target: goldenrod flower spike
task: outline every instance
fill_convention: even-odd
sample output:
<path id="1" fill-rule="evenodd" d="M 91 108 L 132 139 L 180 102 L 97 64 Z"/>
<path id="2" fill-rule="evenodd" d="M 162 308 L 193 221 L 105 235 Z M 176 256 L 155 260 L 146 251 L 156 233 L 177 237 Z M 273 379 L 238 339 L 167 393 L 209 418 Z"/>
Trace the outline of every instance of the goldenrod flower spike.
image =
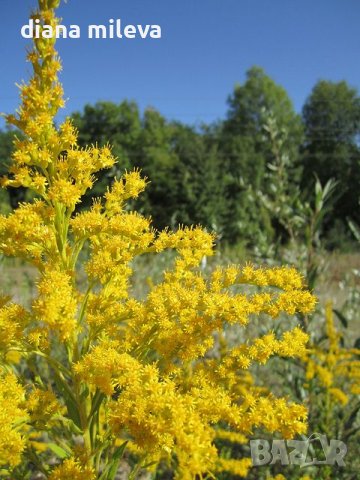
<path id="1" fill-rule="evenodd" d="M 57 128 L 53 118 L 64 104 L 62 87 L 58 79 L 61 64 L 54 46 L 55 39 L 38 38 L 27 58 L 33 66 L 33 77 L 20 88 L 22 104 L 16 115 L 7 116 L 7 120 L 22 131 L 24 138 L 16 140 L 11 171 L 2 181 L 3 186 L 23 186 L 35 192 L 36 200 L 21 205 L 8 216 L 0 216 L 0 253 L 21 258 L 38 268 L 37 292 L 28 309 L 2 297 L 0 304 L 0 353 L 6 368 L 17 371 L 15 365 L 9 366 L 12 351 L 22 356 L 23 362 L 17 372 L 29 371 L 27 383 L 18 372 L 18 382 L 13 372 L 0 378 L 0 460 L 9 473 L 18 465 L 26 469 L 30 462 L 50 480 L 70 479 L 89 480 L 97 478 L 111 479 L 125 446 L 138 458 L 138 467 L 146 463 L 167 461 L 175 465 L 177 479 L 188 480 L 225 470 L 245 476 L 250 459 L 222 460 L 215 445 L 215 438 L 220 425 L 238 439 L 243 439 L 256 427 L 278 432 L 287 438 L 306 431 L 306 408 L 269 394 L 266 388 L 258 387 L 247 370 L 253 362 L 264 363 L 273 355 L 285 357 L 306 355 L 307 335 L 298 327 L 277 337 L 271 332 L 251 342 L 228 348 L 224 340 L 218 353 L 213 347 L 226 326 L 236 324 L 244 328 L 254 315 L 307 314 L 313 310 L 316 298 L 306 289 L 301 276 L 293 267 L 257 268 L 249 265 L 215 269 L 210 279 L 203 275 L 200 267 L 202 258 L 214 254 L 214 236 L 197 226 L 155 232 L 150 220 L 127 208 L 126 202 L 142 193 L 147 183 L 139 171 L 125 172 L 89 210 L 80 209 L 81 197 L 94 183 L 98 171 L 112 166 L 115 162 L 109 146 L 80 148 L 77 143 L 77 133 L 68 118 Z M 139 255 L 156 255 L 167 249 L 175 250 L 175 260 L 160 282 L 148 282 L 149 292 L 143 299 L 134 298 L 132 289 L 134 261 Z M 60 2 L 56 0 L 39 0 L 39 10 L 33 14 L 43 23 L 54 25 L 58 22 L 54 10 Z M 58 464 L 50 469 L 48 462 L 56 452 Z M 258 286 L 256 293 L 248 294 L 245 285 Z M 86 244 L 84 260 L 80 266 L 79 256 Z"/>
<path id="2" fill-rule="evenodd" d="M 309 348 L 302 359 L 305 367 L 306 375 L 306 380 L 310 382 L 305 385 L 311 392 L 312 382 L 317 382 L 328 398 L 326 406 L 330 412 L 332 405 L 338 404 L 344 406 L 350 401 L 351 394 L 358 395 L 360 391 L 360 362 L 358 358 L 360 351 L 356 349 L 347 348 L 340 343 L 341 335 L 335 324 L 332 301 L 327 301 L 325 307 L 325 332 L 326 343 L 321 345 L 309 344 Z"/>

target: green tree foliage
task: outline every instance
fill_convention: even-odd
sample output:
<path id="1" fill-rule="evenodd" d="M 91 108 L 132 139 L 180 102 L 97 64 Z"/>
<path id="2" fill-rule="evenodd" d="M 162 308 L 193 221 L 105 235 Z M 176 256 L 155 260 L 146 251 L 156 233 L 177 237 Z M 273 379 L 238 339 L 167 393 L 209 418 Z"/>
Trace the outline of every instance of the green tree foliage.
<path id="1" fill-rule="evenodd" d="M 142 128 L 139 139 L 139 156 L 137 164 L 142 170 L 145 175 L 149 178 L 150 182 L 142 202 L 141 208 L 146 215 L 152 212 L 154 224 L 157 228 L 163 228 L 167 225 L 174 226 L 178 219 L 178 209 L 182 208 L 176 204 L 177 185 L 179 180 L 175 175 L 178 159 L 174 152 L 172 147 L 173 135 L 173 128 L 160 113 L 151 108 L 145 110 L 142 121 Z"/>
<path id="2" fill-rule="evenodd" d="M 11 129 L 8 129 L 4 131 L 0 131 L 0 177 L 8 172 L 8 168 L 11 162 L 10 161 L 13 150 L 13 143 L 15 135 L 19 136 L 19 132 Z M 20 202 L 24 201 L 26 192 L 24 188 L 20 187 L 21 188 L 9 188 L 6 190 L 0 188 L 0 210 L 3 212 L 8 210 L 10 204 L 11 208 L 16 208 Z"/>
<path id="3" fill-rule="evenodd" d="M 0 131 L 0 176 L 4 175 L 9 170 L 7 170 L 10 163 L 10 159 L 12 152 L 13 148 L 14 130 L 7 130 L 5 131 Z"/>
<path id="4" fill-rule="evenodd" d="M 96 142 L 100 146 L 110 143 L 112 146 L 112 152 L 119 160 L 115 167 L 109 171 L 100 173 L 99 182 L 95 184 L 92 192 L 92 196 L 97 196 L 102 194 L 115 176 L 128 169 L 132 168 L 137 162 L 139 143 L 139 138 L 141 131 L 141 120 L 138 105 L 134 102 L 125 101 L 119 104 L 111 102 L 98 102 L 94 105 L 85 105 L 83 112 L 75 112 L 72 117 L 75 125 L 79 131 L 79 143 L 82 147 Z M 89 197 L 87 204 L 92 200 Z"/>
<path id="5" fill-rule="evenodd" d="M 265 130 L 269 114 L 273 117 L 279 130 L 286 129 L 287 134 L 284 143 L 290 165 L 297 161 L 299 148 L 302 141 L 302 126 L 300 117 L 295 113 L 291 102 L 285 90 L 277 84 L 259 67 L 253 67 L 247 72 L 245 84 L 236 86 L 228 101 L 229 107 L 227 118 L 224 123 L 220 143 L 220 147 L 225 169 L 227 173 L 227 183 L 226 192 L 228 207 L 224 222 L 228 226 L 226 236 L 229 241 L 244 240 L 248 243 L 257 244 L 263 238 L 268 241 L 274 236 L 271 214 L 261 204 L 259 192 L 267 192 L 267 165 L 273 161 L 274 155 Z M 291 179 L 296 182 L 298 178 Z"/>
<path id="6" fill-rule="evenodd" d="M 329 217 L 327 229 L 337 225 L 348 217 L 352 217 L 358 222 L 360 217 L 357 205 L 360 180 L 359 162 L 360 154 L 359 146 L 360 130 L 360 99 L 356 90 L 352 88 L 344 81 L 336 83 L 322 80 L 317 83 L 313 89 L 303 108 L 303 115 L 306 137 L 303 152 L 304 173 L 303 180 L 303 185 L 308 186 L 311 179 L 315 182 L 315 173 L 323 184 L 333 177 L 338 183 L 339 196 L 334 206 L 333 215 Z"/>
<path id="7" fill-rule="evenodd" d="M 155 225 L 160 229 L 170 224 L 174 229 L 180 224 L 190 225 L 199 223 L 211 230 L 218 230 L 223 207 L 221 170 L 217 154 L 217 145 L 210 133 L 199 132 L 193 128 L 177 122 L 168 122 L 156 110 L 148 109 L 144 113 L 142 133 L 140 137 L 140 149 L 141 153 L 138 163 L 150 180 L 144 209 L 153 213 Z"/>
<path id="8" fill-rule="evenodd" d="M 85 106 L 84 110 L 73 115 L 74 122 L 79 131 L 79 143 L 83 146 L 96 143 L 100 146 L 110 142 L 118 162 L 111 170 L 100 174 L 100 180 L 92 191 L 93 196 L 101 196 L 109 185 L 126 170 L 138 165 L 151 182 L 136 206 L 146 215 L 152 214 L 155 227 L 201 224 L 218 234 L 219 239 L 231 244 L 240 242 L 250 247 L 258 246 L 263 253 L 272 245 L 280 246 L 290 239 L 294 240 L 306 217 L 301 206 L 313 201 L 316 176 L 322 186 L 332 179 L 336 181 L 338 197 L 324 227 L 325 234 L 331 239 L 340 221 L 343 229 L 349 231 L 347 218 L 352 226 L 360 224 L 358 197 L 360 178 L 360 100 L 356 91 L 343 82 L 336 83 L 321 81 L 316 84 L 304 107 L 302 118 L 296 114 L 285 90 L 277 84 L 259 67 L 253 67 L 247 72 L 244 84 L 236 86 L 229 98 L 227 118 L 215 124 L 196 128 L 166 119 L 152 107 L 142 112 L 134 101 L 124 101 L 119 104 L 103 102 Z M 15 131 L 0 131 L 0 174 L 5 171 L 10 159 Z M 23 189 L 10 189 L 1 193 L 0 202 L 3 210 L 7 203 L 13 208 L 29 194 Z M 93 201 L 90 195 L 83 203 L 88 205 Z"/>
<path id="9" fill-rule="evenodd" d="M 223 182 L 223 170 L 219 161 L 217 141 L 210 131 L 200 133 L 190 127 L 175 123 L 173 144 L 174 152 L 178 159 L 175 175 L 178 179 L 176 202 L 181 207 L 179 219 L 181 223 L 190 224 L 195 223 L 201 224 L 221 235 L 221 221 L 225 210 Z"/>
<path id="10" fill-rule="evenodd" d="M 97 187 L 96 194 L 103 192 L 116 175 L 133 166 L 138 166 L 151 181 L 146 192 L 139 201 L 139 209 L 146 214 L 152 214 L 155 227 L 164 228 L 167 224 L 174 228 L 181 224 L 189 225 L 200 223 L 212 230 L 219 230 L 221 213 L 224 209 L 221 178 L 222 171 L 217 152 L 217 144 L 209 128 L 206 134 L 177 122 L 169 122 L 153 108 L 148 108 L 141 117 L 136 103 L 123 102 L 119 106 L 109 102 L 99 102 L 93 106 L 87 105 L 82 113 L 77 113 L 73 116 L 75 124 L 79 130 L 81 144 L 97 143 L 101 146 L 109 140 L 114 145 L 113 152 L 118 158 L 118 164 L 111 172 L 103 175 Z"/>

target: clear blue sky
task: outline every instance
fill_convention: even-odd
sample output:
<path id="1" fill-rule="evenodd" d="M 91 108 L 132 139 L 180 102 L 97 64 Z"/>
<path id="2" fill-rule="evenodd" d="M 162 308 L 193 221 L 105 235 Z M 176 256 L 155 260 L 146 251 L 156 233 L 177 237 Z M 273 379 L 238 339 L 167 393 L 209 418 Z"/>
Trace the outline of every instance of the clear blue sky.
<path id="1" fill-rule="evenodd" d="M 226 100 L 236 83 L 244 81 L 246 69 L 258 64 L 278 83 L 285 87 L 298 112 L 318 79 L 338 81 L 344 79 L 360 90 L 360 0 L 70 0 L 59 9 L 65 25 L 76 24 L 81 25 L 82 39 L 60 39 L 57 45 L 63 61 L 64 71 L 61 76 L 68 100 L 66 109 L 61 116 L 82 108 L 84 104 L 104 100 L 119 102 L 125 99 L 134 99 L 141 107 L 152 106 L 169 118 L 193 124 L 221 119 L 226 113 Z M 36 0 L 0 0 L 0 111 L 11 112 L 18 106 L 18 93 L 14 83 L 28 78 L 30 67 L 24 60 L 26 46 L 30 42 L 21 37 L 20 28 L 26 21 Z M 87 24 L 108 22 L 110 18 L 121 18 L 125 24 L 160 24 L 162 28 L 162 40 L 129 40 L 125 39 L 91 40 L 87 38 Z"/>

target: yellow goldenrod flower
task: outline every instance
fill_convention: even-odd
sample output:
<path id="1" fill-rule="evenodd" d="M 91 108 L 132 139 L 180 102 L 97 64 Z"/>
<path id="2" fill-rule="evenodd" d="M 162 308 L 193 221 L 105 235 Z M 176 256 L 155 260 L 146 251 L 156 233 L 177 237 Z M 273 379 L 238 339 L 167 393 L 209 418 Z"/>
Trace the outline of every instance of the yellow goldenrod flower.
<path id="1" fill-rule="evenodd" d="M 293 267 L 260 268 L 250 264 L 216 269 L 209 279 L 201 270 L 202 257 L 214 255 L 214 236 L 197 226 L 156 232 L 148 219 L 128 208 L 127 200 L 137 198 L 146 187 L 147 182 L 137 170 L 125 173 L 114 181 L 102 199 L 97 199 L 89 210 L 75 211 L 86 191 L 91 188 L 99 171 L 114 166 L 115 160 L 108 145 L 79 148 L 76 130 L 68 118 L 57 128 L 53 118 L 64 104 L 62 87 L 58 79 L 61 64 L 51 38 L 36 38 L 28 57 L 33 67 L 33 77 L 19 89 L 22 103 L 16 115 L 8 115 L 7 120 L 22 131 L 24 137 L 16 141 L 9 175 L 2 180 L 2 186 L 25 187 L 36 193 L 37 199 L 21 205 L 9 216 L 0 216 L 0 253 L 28 261 L 38 269 L 37 292 L 28 309 L 0 298 L 0 349 L 6 359 L 9 350 L 19 350 L 29 371 L 27 409 L 23 409 L 24 392 L 12 374 L 0 378 L 0 463 L 12 467 L 18 464 L 26 443 L 19 427 L 25 418 L 30 442 L 38 441 L 40 432 L 45 431 L 44 441 L 62 461 L 49 473 L 49 480 L 93 480 L 103 470 L 114 471 L 128 440 L 140 466 L 149 461 L 175 462 L 177 480 L 189 480 L 223 470 L 245 476 L 250 466 L 249 459 L 221 459 L 214 438 L 240 442 L 257 427 L 282 434 L 286 439 L 306 432 L 306 407 L 275 396 L 265 387 L 257 386 L 248 369 L 253 362 L 266 363 L 271 356 L 309 358 L 307 334 L 297 327 L 277 337 L 271 331 L 249 343 L 245 341 L 229 348 L 223 338 L 219 350 L 216 343 L 228 326 L 245 327 L 255 315 L 308 314 L 314 309 L 316 298 L 307 290 L 302 277 Z M 133 291 L 134 260 L 141 255 L 157 255 L 165 250 L 174 251 L 174 262 L 158 282 L 148 281 L 149 292 L 141 298 L 135 298 Z M 38 20 L 40 31 L 45 25 L 56 26 L 59 22 L 54 11 L 60 0 L 39 0 L 39 10 L 31 17 Z M 29 461 L 38 466 L 49 453 L 40 444 L 41 456 L 34 458 L 29 450 Z M 327 368 L 314 362 L 313 375 L 326 377 Z M 358 380 L 357 369 L 352 363 L 353 378 Z M 81 252 L 87 257 L 80 262 Z"/>
<path id="2" fill-rule="evenodd" d="M 54 469 L 49 476 L 49 480 L 63 480 L 67 479 L 76 480 L 95 480 L 96 477 L 93 469 L 82 465 L 77 461 L 73 458 L 65 459 L 62 464 Z"/>
<path id="3" fill-rule="evenodd" d="M 219 461 L 219 471 L 225 471 L 244 478 L 247 476 L 248 472 L 252 465 L 252 462 L 250 458 L 246 458 L 238 460 L 234 459 L 225 459 L 221 458 Z"/>
<path id="4" fill-rule="evenodd" d="M 9 465 L 13 467 L 17 465 L 21 462 L 21 456 L 25 448 L 25 439 L 21 431 L 21 423 L 28 419 L 28 415 L 24 405 L 25 394 L 24 390 L 19 384 L 14 374 L 8 374 L 2 373 L 0 377 L 0 465 Z"/>

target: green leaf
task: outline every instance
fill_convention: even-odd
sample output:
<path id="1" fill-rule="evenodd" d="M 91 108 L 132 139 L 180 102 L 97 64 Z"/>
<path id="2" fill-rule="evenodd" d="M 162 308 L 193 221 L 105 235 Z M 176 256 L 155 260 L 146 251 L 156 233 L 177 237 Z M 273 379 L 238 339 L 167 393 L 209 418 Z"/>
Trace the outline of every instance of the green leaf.
<path id="1" fill-rule="evenodd" d="M 356 240 L 360 242 L 360 230 L 359 226 L 354 223 L 353 221 L 349 220 L 348 219 L 348 224 L 353 234 L 356 239 Z"/>
<path id="2" fill-rule="evenodd" d="M 89 389 L 86 385 L 86 387 L 82 392 L 80 396 L 81 400 L 84 400 L 82 401 L 86 400 L 87 396 L 88 398 L 89 393 Z"/>
<path id="3" fill-rule="evenodd" d="M 153 461 L 149 463 L 148 463 L 143 466 L 144 469 L 148 468 L 157 464 L 159 462 Z"/>
<path id="4" fill-rule="evenodd" d="M 108 480 L 114 480 L 118 469 L 119 463 L 122 457 L 128 442 L 126 440 L 124 443 L 115 450 L 113 457 L 113 464 L 109 472 L 108 476 Z"/>
<path id="5" fill-rule="evenodd" d="M 322 186 L 318 178 L 316 176 L 315 191 L 315 206 L 317 211 L 319 211 L 322 209 L 323 201 L 323 193 Z"/>
<path id="6" fill-rule="evenodd" d="M 126 447 L 129 441 L 125 441 L 122 445 L 116 448 L 112 457 L 111 461 L 107 466 L 102 473 L 102 474 L 99 479 L 100 480 L 114 480 L 117 473 L 120 461 L 124 453 Z"/>
<path id="7" fill-rule="evenodd" d="M 353 428 L 355 422 L 356 422 L 358 414 L 360 407 L 360 403 L 358 403 L 354 409 L 353 409 L 346 422 L 345 421 L 344 430 L 345 432 Z"/>
<path id="8" fill-rule="evenodd" d="M 360 349 L 360 338 L 357 338 L 354 343 L 354 348 L 359 349 Z"/>
<path id="9" fill-rule="evenodd" d="M 73 421 L 71 418 L 65 417 L 62 415 L 55 415 L 54 418 L 62 422 L 70 431 L 76 435 L 81 435 L 83 434 L 83 430 L 78 427 Z"/>
<path id="10" fill-rule="evenodd" d="M 105 397 L 105 394 L 98 389 L 97 389 L 94 396 L 92 400 L 91 409 L 88 418 L 88 422 L 94 414 L 96 412 L 97 412 L 102 402 Z"/>
<path id="11" fill-rule="evenodd" d="M 48 448 L 59 457 L 59 458 L 64 459 L 70 456 L 72 454 L 64 449 L 58 445 L 53 443 L 49 443 L 48 445 L 47 443 Z"/>
<path id="12" fill-rule="evenodd" d="M 333 309 L 333 311 L 336 315 L 344 327 L 344 328 L 348 328 L 348 321 L 346 317 L 338 310 L 337 309 Z"/>
<path id="13" fill-rule="evenodd" d="M 54 378 L 56 385 L 64 399 L 67 410 L 69 416 L 76 426 L 80 429 L 82 428 L 80 417 L 77 404 L 74 396 L 70 388 L 65 379 L 63 379 L 61 375 L 54 371 Z"/>
<path id="14" fill-rule="evenodd" d="M 318 346 L 319 345 L 323 342 L 328 340 L 328 336 L 326 335 L 321 335 L 317 341 Z"/>

